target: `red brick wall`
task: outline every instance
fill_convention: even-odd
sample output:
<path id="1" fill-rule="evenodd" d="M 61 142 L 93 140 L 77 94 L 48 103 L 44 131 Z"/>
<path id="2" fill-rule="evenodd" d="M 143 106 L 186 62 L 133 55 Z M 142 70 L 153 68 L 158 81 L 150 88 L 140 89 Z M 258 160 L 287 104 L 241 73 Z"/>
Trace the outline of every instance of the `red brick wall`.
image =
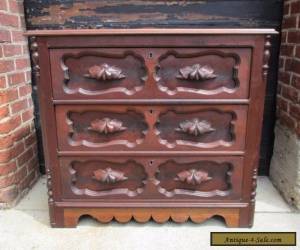
<path id="1" fill-rule="evenodd" d="M 31 97 L 31 79 L 30 60 L 28 51 L 27 38 L 22 35 L 24 27 L 23 1 L 9 0 L 0 0 L 0 207 L 8 207 L 14 205 L 19 198 L 31 187 L 38 177 L 38 167 L 37 152 L 35 130 L 33 120 L 33 105 Z"/>
<path id="2" fill-rule="evenodd" d="M 277 115 L 280 123 L 294 131 L 300 138 L 300 0 L 289 0 L 284 2 L 284 13 L 282 27 L 282 40 L 280 56 L 279 74 L 279 78 L 277 100 Z"/>

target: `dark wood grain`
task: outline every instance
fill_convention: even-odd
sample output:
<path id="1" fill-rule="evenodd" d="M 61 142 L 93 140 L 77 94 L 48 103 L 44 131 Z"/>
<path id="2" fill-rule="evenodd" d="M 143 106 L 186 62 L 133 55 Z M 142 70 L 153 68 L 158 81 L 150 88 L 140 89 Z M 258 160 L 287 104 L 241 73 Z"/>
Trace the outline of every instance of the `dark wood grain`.
<path id="1" fill-rule="evenodd" d="M 242 157 L 222 157 L 218 156 L 212 157 L 203 156 L 197 157 L 156 156 L 114 157 L 102 156 L 104 157 L 61 157 L 60 160 L 62 189 L 62 196 L 65 201 L 70 200 L 75 200 L 78 202 L 95 200 L 99 201 L 99 206 L 104 205 L 108 202 L 118 204 L 123 203 L 134 204 L 140 202 L 147 206 L 151 207 L 153 203 L 159 203 L 163 206 L 167 206 L 175 200 L 179 203 L 181 201 L 187 204 L 191 202 L 200 204 L 204 202 L 228 202 L 239 201 L 241 195 L 243 159 Z M 181 183 L 178 179 L 178 175 L 180 171 L 194 169 L 206 171 L 211 179 L 205 183 L 201 183 L 197 185 L 186 183 Z M 94 177 L 94 171 L 107 169 L 108 168 L 120 172 L 127 178 L 123 180 L 112 183 L 97 181 Z"/>
<path id="2" fill-rule="evenodd" d="M 248 98 L 251 58 L 251 44 L 246 48 L 235 49 L 225 48 L 230 46 L 230 43 L 221 45 L 222 47 L 212 47 L 208 50 L 208 45 L 205 41 L 205 37 L 199 37 L 203 47 L 195 49 L 178 48 L 162 49 L 155 48 L 147 49 L 110 49 L 106 48 L 98 49 L 57 49 L 51 51 L 51 67 L 56 74 L 53 75 L 54 83 L 54 98 L 58 100 L 75 99 L 136 99 L 140 98 L 149 99 L 154 95 L 158 98 L 200 98 L 198 99 L 208 98 L 212 99 L 219 98 L 225 99 L 240 98 L 238 99 Z M 199 79 L 189 80 L 178 77 L 182 69 L 195 64 L 213 68 L 215 77 L 208 79 Z M 121 78 L 103 80 L 90 77 L 86 77 L 90 69 L 110 64 L 118 68 L 123 77 Z M 143 38 L 137 38 L 138 41 Z"/>
<path id="3" fill-rule="evenodd" d="M 56 133 L 56 127 L 54 105 L 51 105 L 52 100 L 51 91 L 52 93 L 51 76 L 51 71 L 49 61 L 49 51 L 47 47 L 47 41 L 42 38 L 37 38 L 39 63 L 40 73 L 39 71 L 40 76 L 38 79 L 38 84 L 39 104 L 41 111 L 41 117 L 43 140 L 43 146 L 45 159 L 47 179 L 50 222 L 52 227 L 58 226 L 61 219 L 61 213 L 60 209 L 55 209 L 55 201 L 60 201 L 61 194 L 60 193 L 60 185 L 59 176 L 54 173 L 59 171 L 58 159 L 56 153 L 57 142 Z"/>
<path id="4" fill-rule="evenodd" d="M 44 87 L 47 91 L 39 96 L 43 113 L 42 122 L 44 129 L 49 192 L 49 201 L 52 227 L 75 226 L 79 217 L 87 213 L 101 221 L 109 221 L 114 217 L 121 222 L 125 222 L 134 217 L 139 221 L 146 221 L 153 217 L 155 221 L 162 223 L 170 218 L 178 222 L 183 222 L 190 218 L 197 223 L 217 214 L 223 216 L 230 226 L 251 227 L 253 222 L 260 138 L 263 115 L 263 105 L 268 67 L 267 67 L 270 45 L 270 35 L 254 34 L 223 34 L 188 34 L 166 35 L 154 34 L 131 36 L 132 29 L 128 35 L 114 36 L 109 35 L 89 36 L 80 35 L 72 37 L 66 35 L 42 36 L 37 38 L 39 50 L 41 74 L 39 87 Z M 247 66 L 237 74 L 242 88 L 247 89 L 247 94 L 228 98 L 233 104 L 217 103 L 229 97 L 221 95 L 209 104 L 213 97 L 203 99 L 201 104 L 194 102 L 195 98 L 186 94 L 174 99 L 168 95 L 158 96 L 157 79 L 148 77 L 145 83 L 148 92 L 138 100 L 146 100 L 145 104 L 135 102 L 134 98 L 129 102 L 125 98 L 108 96 L 105 104 L 88 97 L 84 97 L 73 99 L 61 90 L 61 97 L 56 100 L 53 89 L 63 82 L 56 77 L 57 67 L 62 61 L 61 52 L 70 49 L 80 53 L 82 47 L 107 50 L 110 55 L 120 49 L 129 48 L 141 57 L 137 68 L 143 67 L 143 72 L 158 75 L 156 58 L 173 48 L 177 48 L 181 51 L 193 50 L 199 58 L 199 40 L 201 50 L 210 52 L 212 47 L 224 50 L 230 47 L 231 55 L 239 55 Z M 216 63 L 216 74 L 222 75 L 224 82 L 230 86 L 232 78 L 228 72 L 234 69 L 236 63 L 232 61 L 222 65 L 218 60 L 210 58 L 206 61 L 211 64 Z M 69 81 L 79 72 L 86 74 L 82 67 L 90 74 L 89 68 L 97 63 L 97 58 L 88 58 L 83 64 L 79 61 L 77 66 L 70 64 Z M 174 71 L 196 63 L 190 56 L 187 61 L 181 64 L 174 60 L 167 63 L 169 69 L 164 71 L 164 75 L 174 75 Z M 54 51 L 59 51 L 59 59 L 51 60 Z M 84 77 L 78 81 L 79 86 L 86 82 L 88 78 Z M 247 57 L 240 51 L 249 48 Z M 118 68 L 124 68 L 126 64 L 117 64 Z M 124 70 L 124 76 L 131 76 L 128 71 Z M 204 79 L 188 79 L 196 82 Z M 108 212 L 109 205 L 115 208 Z"/>
<path id="5" fill-rule="evenodd" d="M 181 105 L 177 106 L 173 105 L 153 106 L 133 105 L 129 106 L 121 105 L 79 105 L 72 106 L 64 105 L 56 107 L 56 118 L 58 130 L 58 149 L 62 151 L 107 151 L 111 150 L 120 151 L 176 151 L 180 150 L 185 151 L 213 151 L 215 152 L 225 150 L 231 151 L 244 150 L 245 140 L 244 132 L 246 128 L 247 112 L 247 106 L 242 105 L 238 106 L 230 105 L 201 105 L 203 106 L 191 105 L 186 106 Z M 209 133 L 199 136 L 178 131 L 181 123 L 196 118 L 210 122 L 215 129 Z M 101 133 L 89 129 L 93 121 L 97 119 L 101 120 L 105 118 L 119 120 L 126 129 L 112 133 Z"/>

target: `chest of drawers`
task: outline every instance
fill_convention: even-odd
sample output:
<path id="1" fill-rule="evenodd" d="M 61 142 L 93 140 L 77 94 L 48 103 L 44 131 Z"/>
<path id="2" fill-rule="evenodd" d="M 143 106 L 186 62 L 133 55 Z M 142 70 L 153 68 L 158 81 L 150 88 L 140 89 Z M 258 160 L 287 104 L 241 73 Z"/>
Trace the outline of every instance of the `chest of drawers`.
<path id="1" fill-rule="evenodd" d="M 139 222 L 145 222 L 152 218 L 155 222 L 162 223 L 170 219 L 176 222 L 184 222 L 189 219 L 198 223 L 214 216 L 222 216 L 229 227 L 250 227 L 253 221 L 256 181 L 265 89 L 270 45 L 270 35 L 277 33 L 273 30 L 249 29 L 139 29 L 115 30 L 83 30 L 31 31 L 26 34 L 30 37 L 34 73 L 38 86 L 44 149 L 47 171 L 50 219 L 52 227 L 75 227 L 81 215 L 89 215 L 102 222 L 108 222 L 114 219 L 122 223 L 134 219 Z"/>

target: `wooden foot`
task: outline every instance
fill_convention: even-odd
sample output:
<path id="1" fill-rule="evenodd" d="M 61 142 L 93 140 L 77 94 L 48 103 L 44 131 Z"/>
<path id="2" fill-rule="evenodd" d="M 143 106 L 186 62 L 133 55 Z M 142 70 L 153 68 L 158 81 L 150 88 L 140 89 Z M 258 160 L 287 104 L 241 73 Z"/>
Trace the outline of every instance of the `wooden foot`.
<path id="1" fill-rule="evenodd" d="M 240 208 L 240 212 L 239 227 L 244 228 L 251 228 L 253 226 L 253 222 L 254 216 L 255 206 L 254 204 L 250 204 L 249 206 L 244 208 Z"/>

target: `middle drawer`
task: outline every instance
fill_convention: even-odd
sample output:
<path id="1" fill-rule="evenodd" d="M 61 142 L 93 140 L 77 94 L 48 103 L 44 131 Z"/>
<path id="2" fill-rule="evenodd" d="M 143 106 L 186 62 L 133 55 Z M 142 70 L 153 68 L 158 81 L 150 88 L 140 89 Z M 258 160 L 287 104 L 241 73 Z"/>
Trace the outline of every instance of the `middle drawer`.
<path id="1" fill-rule="evenodd" d="M 148 106 L 144 105 L 62 105 L 56 107 L 56 113 L 58 144 L 59 151 L 225 151 L 243 151 L 245 144 L 245 137 L 247 114 L 248 107 L 244 105 L 165 105 L 161 106 L 157 105 Z"/>

